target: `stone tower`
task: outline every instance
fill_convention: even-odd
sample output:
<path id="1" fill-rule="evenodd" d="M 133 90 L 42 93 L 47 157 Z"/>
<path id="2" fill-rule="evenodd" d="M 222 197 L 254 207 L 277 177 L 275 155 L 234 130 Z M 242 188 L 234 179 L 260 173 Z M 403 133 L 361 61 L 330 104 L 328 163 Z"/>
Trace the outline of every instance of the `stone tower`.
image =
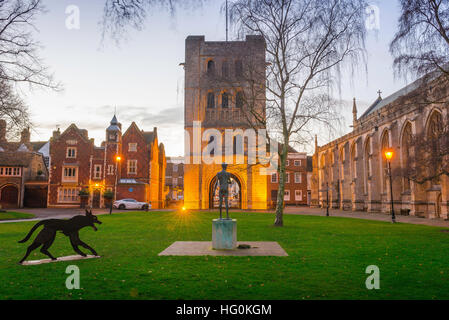
<path id="1" fill-rule="evenodd" d="M 214 140 L 221 140 L 221 145 L 225 146 L 225 130 L 230 129 L 236 131 L 250 128 L 248 120 L 249 108 L 260 116 L 265 118 L 265 42 L 262 36 L 246 36 L 245 41 L 205 41 L 205 36 L 190 36 L 186 38 L 185 49 L 185 125 L 186 139 L 185 160 L 184 203 L 187 208 L 194 209 L 207 209 L 213 207 L 212 191 L 216 173 L 220 171 L 221 167 L 219 163 L 205 164 L 202 160 L 202 154 Z M 223 146 L 223 154 L 222 161 L 229 163 L 228 170 L 239 185 L 240 195 L 240 201 L 239 208 L 244 209 L 266 209 L 267 203 L 267 177 L 259 173 L 260 167 L 243 164 L 230 163 L 229 159 L 225 159 Z M 244 135 L 236 138 L 237 134 L 233 136 L 234 141 L 244 141 Z M 249 98 L 251 88 L 257 88 L 258 92 Z M 211 131 L 217 134 L 213 137 L 208 136 Z M 219 150 L 214 150 L 212 155 L 216 155 Z M 259 127 L 254 121 L 251 125 Z M 247 148 L 243 142 L 243 147 L 246 152 Z M 247 152 L 244 156 L 247 160 Z"/>

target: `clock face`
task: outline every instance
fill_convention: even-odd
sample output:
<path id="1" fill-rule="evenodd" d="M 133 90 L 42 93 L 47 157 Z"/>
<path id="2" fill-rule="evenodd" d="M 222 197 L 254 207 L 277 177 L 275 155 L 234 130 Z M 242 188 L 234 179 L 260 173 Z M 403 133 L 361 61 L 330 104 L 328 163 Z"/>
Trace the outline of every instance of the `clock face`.
<path id="1" fill-rule="evenodd" d="M 109 138 L 111 141 L 116 141 L 116 135 L 112 134 L 111 135 L 110 133 Z"/>

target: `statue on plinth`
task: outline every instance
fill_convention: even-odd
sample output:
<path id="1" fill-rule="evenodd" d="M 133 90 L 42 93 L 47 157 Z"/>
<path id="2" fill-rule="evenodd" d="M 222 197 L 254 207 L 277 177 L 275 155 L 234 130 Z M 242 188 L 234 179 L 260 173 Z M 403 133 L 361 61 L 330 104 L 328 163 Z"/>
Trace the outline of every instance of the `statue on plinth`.
<path id="1" fill-rule="evenodd" d="M 228 165 L 224 162 L 222 165 L 223 170 L 219 172 L 216 176 L 217 178 L 217 182 L 214 188 L 213 194 L 215 194 L 216 189 L 219 183 L 219 202 L 220 220 L 222 220 L 222 207 L 223 197 L 225 202 L 226 208 L 226 219 L 229 220 L 228 196 L 229 195 L 228 188 L 228 187 L 231 183 L 231 175 L 230 173 L 226 171 Z"/>

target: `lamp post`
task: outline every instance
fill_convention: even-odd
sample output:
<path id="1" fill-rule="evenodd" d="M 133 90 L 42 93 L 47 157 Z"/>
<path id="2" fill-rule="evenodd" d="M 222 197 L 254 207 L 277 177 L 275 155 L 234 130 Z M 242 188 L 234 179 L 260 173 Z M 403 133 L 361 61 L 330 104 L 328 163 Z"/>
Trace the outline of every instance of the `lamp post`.
<path id="1" fill-rule="evenodd" d="M 391 161 L 394 155 L 394 153 L 393 149 L 389 148 L 387 149 L 385 149 L 384 154 L 387 161 L 388 167 L 388 172 L 390 188 L 390 209 L 391 213 L 392 223 L 394 223 L 396 222 L 394 210 L 393 195 L 392 178 Z"/>
<path id="2" fill-rule="evenodd" d="M 117 172 L 118 168 L 118 164 L 121 160 L 121 158 L 118 154 L 115 158 L 116 163 L 115 164 L 115 178 L 114 193 L 114 197 L 111 201 L 110 210 L 110 214 L 112 214 L 113 203 L 116 199 L 117 189 L 118 173 Z"/>

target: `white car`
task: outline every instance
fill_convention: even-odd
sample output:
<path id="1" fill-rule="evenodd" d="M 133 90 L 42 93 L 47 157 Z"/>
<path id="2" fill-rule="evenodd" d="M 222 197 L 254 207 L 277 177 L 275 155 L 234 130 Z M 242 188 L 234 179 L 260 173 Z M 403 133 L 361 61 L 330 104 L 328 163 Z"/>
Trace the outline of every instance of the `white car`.
<path id="1" fill-rule="evenodd" d="M 150 203 L 142 202 L 138 202 L 137 200 L 128 198 L 129 199 L 125 199 L 114 201 L 113 206 L 115 208 L 122 209 L 120 210 L 127 209 L 143 209 L 141 210 L 151 209 L 151 205 Z"/>

